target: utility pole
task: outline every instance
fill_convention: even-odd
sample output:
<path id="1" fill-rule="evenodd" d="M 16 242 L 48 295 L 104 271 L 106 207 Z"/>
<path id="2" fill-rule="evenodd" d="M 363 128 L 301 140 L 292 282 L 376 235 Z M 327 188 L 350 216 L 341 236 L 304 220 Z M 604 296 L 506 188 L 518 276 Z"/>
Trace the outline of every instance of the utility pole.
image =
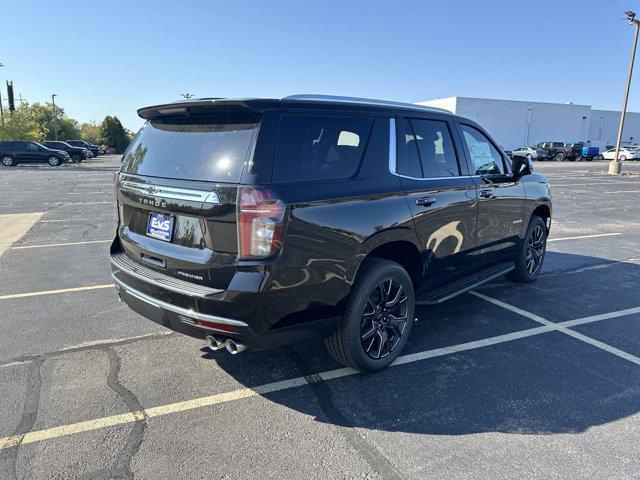
<path id="1" fill-rule="evenodd" d="M 57 122 L 56 113 L 55 98 L 58 94 L 52 94 L 52 98 L 53 116 L 54 137 L 54 140 L 58 141 L 57 132 Z"/>
<path id="2" fill-rule="evenodd" d="M 615 158 L 610 163 L 608 173 L 612 175 L 620 175 L 622 166 L 619 157 L 621 143 L 629 93 L 633 70 L 637 43 L 640 27 L 640 21 L 635 18 L 636 14 L 632 11 L 627 11 L 625 14 L 629 20 L 630 24 L 634 25 L 635 29 L 631 55 L 629 64 L 629 68 L 623 103 L 620 119 L 619 129 L 616 142 Z"/>

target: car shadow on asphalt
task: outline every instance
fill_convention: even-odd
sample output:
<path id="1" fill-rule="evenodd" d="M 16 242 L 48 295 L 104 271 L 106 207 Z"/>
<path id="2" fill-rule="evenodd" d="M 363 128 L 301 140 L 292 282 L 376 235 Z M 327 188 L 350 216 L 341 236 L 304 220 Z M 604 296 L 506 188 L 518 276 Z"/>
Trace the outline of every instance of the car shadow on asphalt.
<path id="1" fill-rule="evenodd" d="M 309 379 L 306 387 L 266 394 L 265 398 L 299 412 L 316 417 L 317 421 L 347 427 L 437 435 L 461 435 L 485 432 L 528 434 L 576 433 L 638 413 L 640 409 L 640 366 L 562 333 L 553 331 L 392 367 L 377 373 L 360 373 L 324 382 L 313 374 L 342 367 L 328 357 L 320 340 L 268 351 L 249 351 L 232 357 L 225 352 L 204 353 L 238 382 L 250 388 L 268 382 L 270 368 L 287 365 L 287 378 L 304 376 Z M 548 253 L 546 269 L 535 284 L 510 286 L 502 279 L 482 290 L 486 295 L 508 297 L 512 304 L 529 311 L 539 309 L 549 321 L 560 321 L 640 306 L 636 288 L 640 283 L 640 265 L 580 255 Z M 404 354 L 463 343 L 540 326 L 529 319 L 470 295 L 465 295 L 438 307 L 420 309 Z M 640 323 L 629 323 L 625 346 L 615 335 L 617 318 L 591 324 L 600 333 L 597 339 L 618 348 L 636 348 L 640 355 Z"/>

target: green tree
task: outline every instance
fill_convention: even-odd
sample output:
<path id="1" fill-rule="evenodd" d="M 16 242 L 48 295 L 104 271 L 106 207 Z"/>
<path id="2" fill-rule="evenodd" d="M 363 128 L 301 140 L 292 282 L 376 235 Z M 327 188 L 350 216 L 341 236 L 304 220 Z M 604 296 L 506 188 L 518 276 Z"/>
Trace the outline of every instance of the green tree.
<path id="1" fill-rule="evenodd" d="M 101 131 L 100 126 L 93 122 L 79 124 L 81 125 L 79 126 L 80 134 L 80 138 L 85 141 L 90 143 L 100 145 L 103 141 L 101 135 Z"/>
<path id="2" fill-rule="evenodd" d="M 116 153 L 121 153 L 125 150 L 131 140 L 118 118 L 114 116 L 106 116 L 102 123 L 100 131 L 102 139 L 107 146 L 115 150 Z"/>
<path id="3" fill-rule="evenodd" d="M 29 106 L 32 111 L 41 131 L 44 132 L 44 136 L 46 140 L 52 140 L 55 138 L 53 106 L 51 102 L 43 104 L 35 103 Z M 76 139 L 80 136 L 80 132 L 77 121 L 66 117 L 64 109 L 56 104 L 55 126 L 57 130 L 59 140 L 63 140 Z"/>
<path id="4" fill-rule="evenodd" d="M 11 115 L 8 111 L 4 111 L 0 125 L 0 140 L 31 140 L 40 141 L 44 140 L 44 134 L 31 108 L 26 105 L 18 107 Z"/>

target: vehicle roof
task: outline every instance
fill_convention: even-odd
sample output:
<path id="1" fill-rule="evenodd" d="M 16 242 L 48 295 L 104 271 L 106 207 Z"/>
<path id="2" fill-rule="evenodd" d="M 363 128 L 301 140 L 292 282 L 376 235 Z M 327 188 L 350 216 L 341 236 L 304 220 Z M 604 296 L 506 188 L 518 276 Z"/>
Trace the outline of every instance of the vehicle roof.
<path id="1" fill-rule="evenodd" d="M 408 111 L 431 112 L 449 115 L 453 115 L 450 111 L 438 108 L 408 103 L 365 98 L 308 94 L 300 94 L 277 99 L 255 98 L 242 98 L 238 99 L 222 98 L 204 98 L 184 100 L 169 103 L 150 106 L 141 108 L 137 112 L 140 117 L 147 119 L 157 116 L 186 113 L 190 107 L 204 108 L 218 106 L 238 106 L 258 111 L 287 107 L 314 106 L 327 107 L 339 109 L 368 109 L 392 111 Z"/>

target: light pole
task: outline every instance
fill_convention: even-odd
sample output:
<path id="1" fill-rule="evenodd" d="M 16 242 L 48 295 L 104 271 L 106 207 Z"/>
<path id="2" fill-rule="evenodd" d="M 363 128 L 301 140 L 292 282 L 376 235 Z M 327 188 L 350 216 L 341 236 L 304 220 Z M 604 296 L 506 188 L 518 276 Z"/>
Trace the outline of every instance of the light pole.
<path id="1" fill-rule="evenodd" d="M 52 98 L 53 118 L 54 136 L 54 140 L 58 141 L 57 140 L 57 122 L 56 113 L 55 98 L 58 94 L 52 94 Z"/>
<path id="2" fill-rule="evenodd" d="M 634 37 L 629 65 L 629 69 L 620 120 L 619 129 L 617 137 L 615 155 L 614 159 L 610 163 L 608 173 L 612 175 L 617 175 L 621 173 L 621 163 L 619 160 L 619 154 L 623 130 L 630 87 L 634 64 L 636 49 L 640 27 L 640 21 L 635 18 L 636 16 L 635 12 L 631 11 L 624 12 L 631 23 L 635 28 Z"/>

